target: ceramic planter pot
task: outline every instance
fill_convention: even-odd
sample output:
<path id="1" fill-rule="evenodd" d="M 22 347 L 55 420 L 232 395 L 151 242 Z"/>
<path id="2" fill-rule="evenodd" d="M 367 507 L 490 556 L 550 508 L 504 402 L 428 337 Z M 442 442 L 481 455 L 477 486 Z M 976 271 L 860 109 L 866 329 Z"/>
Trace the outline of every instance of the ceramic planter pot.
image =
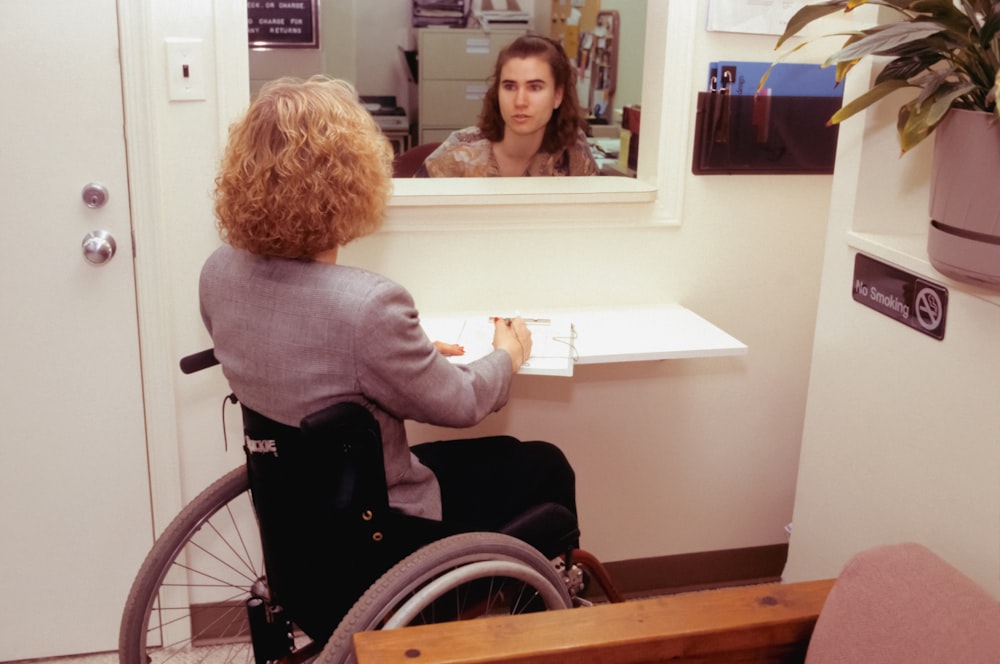
<path id="1" fill-rule="evenodd" d="M 931 224 L 928 239 L 928 253 L 931 264 L 941 273 L 954 279 L 1000 290 L 1000 121 L 992 113 L 952 109 L 935 130 L 930 203 Z"/>

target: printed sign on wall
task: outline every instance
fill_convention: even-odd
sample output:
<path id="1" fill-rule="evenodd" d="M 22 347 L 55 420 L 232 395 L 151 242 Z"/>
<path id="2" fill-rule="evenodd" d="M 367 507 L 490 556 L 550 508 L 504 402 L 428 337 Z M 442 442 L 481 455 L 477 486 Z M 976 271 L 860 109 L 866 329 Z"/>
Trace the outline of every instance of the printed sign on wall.
<path id="1" fill-rule="evenodd" d="M 248 20 L 248 38 L 250 48 L 270 48 L 274 47 L 293 48 L 319 48 L 318 27 L 318 8 L 317 0 L 247 0 Z"/>
<path id="2" fill-rule="evenodd" d="M 948 298 L 947 288 L 859 253 L 855 258 L 853 293 L 854 300 L 918 331 L 940 340 L 944 338 Z"/>

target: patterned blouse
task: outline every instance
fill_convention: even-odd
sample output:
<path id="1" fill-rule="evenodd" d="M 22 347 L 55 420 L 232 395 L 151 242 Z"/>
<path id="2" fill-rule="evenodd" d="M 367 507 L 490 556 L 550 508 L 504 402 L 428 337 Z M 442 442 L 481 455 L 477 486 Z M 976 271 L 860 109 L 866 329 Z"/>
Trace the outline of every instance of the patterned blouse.
<path id="1" fill-rule="evenodd" d="M 492 144 L 477 127 L 468 127 L 454 132 L 432 153 L 426 159 L 414 177 L 500 177 L 500 168 L 492 150 Z M 540 151 L 533 156 L 523 176 L 587 176 L 599 174 L 599 169 L 594 160 L 585 136 L 581 131 L 576 143 L 554 154 Z"/>

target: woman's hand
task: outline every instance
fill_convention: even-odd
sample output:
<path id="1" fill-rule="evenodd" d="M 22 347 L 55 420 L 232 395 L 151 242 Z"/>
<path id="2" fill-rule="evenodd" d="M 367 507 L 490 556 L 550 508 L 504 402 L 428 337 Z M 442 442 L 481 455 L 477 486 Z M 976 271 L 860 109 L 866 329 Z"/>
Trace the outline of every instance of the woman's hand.
<path id="1" fill-rule="evenodd" d="M 433 343 L 441 355 L 448 357 L 455 356 L 460 356 L 464 355 L 465 351 L 464 347 L 460 345 L 447 343 L 440 341 L 434 341 Z"/>
<path id="2" fill-rule="evenodd" d="M 530 357 L 532 345 L 531 333 L 522 317 L 510 318 L 498 318 L 494 318 L 495 330 L 493 342 L 494 348 L 505 350 L 511 356 L 513 372 L 516 373 L 522 365 Z"/>

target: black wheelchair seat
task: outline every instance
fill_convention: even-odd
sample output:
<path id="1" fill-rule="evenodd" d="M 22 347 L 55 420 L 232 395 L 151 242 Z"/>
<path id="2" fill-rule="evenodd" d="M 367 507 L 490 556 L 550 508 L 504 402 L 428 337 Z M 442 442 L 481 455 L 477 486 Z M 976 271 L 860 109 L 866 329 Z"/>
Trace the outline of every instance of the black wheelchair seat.
<path id="1" fill-rule="evenodd" d="M 578 547 L 580 533 L 576 517 L 566 506 L 555 503 L 541 503 L 530 508 L 516 517 L 499 529 L 499 532 L 513 536 L 530 544 L 550 559 L 563 554 Z"/>
<path id="2" fill-rule="evenodd" d="M 286 615 L 314 641 L 325 642 L 355 601 L 391 566 L 427 543 L 470 530 L 459 525 L 409 516 L 389 507 L 379 426 L 371 412 L 361 405 L 344 401 L 305 417 L 298 428 L 278 423 L 242 405 L 248 475 L 254 509 L 259 522 L 270 602 L 283 607 Z M 508 523 L 500 532 L 522 539 L 551 559 L 574 548 L 580 534 L 574 514 L 561 505 L 545 504 L 534 507 Z"/>

